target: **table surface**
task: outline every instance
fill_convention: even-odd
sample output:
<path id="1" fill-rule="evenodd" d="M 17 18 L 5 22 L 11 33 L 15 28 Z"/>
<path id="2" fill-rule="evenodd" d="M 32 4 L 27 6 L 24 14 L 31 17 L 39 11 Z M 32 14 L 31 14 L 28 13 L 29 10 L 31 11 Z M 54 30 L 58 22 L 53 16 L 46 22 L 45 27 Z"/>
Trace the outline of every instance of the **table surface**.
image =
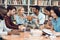
<path id="1" fill-rule="evenodd" d="M 28 40 L 26 39 L 30 40 L 28 39 L 31 38 L 31 40 L 38 40 L 35 38 L 39 38 L 41 40 L 50 40 L 50 39 L 45 37 L 45 36 L 36 37 L 32 37 L 29 32 L 25 32 L 24 34 L 24 32 L 20 32 L 20 35 L 12 35 L 2 36 L 4 39 L 9 40 Z M 60 40 L 60 37 L 58 37 L 54 40 Z M 33 38 L 35 39 L 32 39 Z"/>

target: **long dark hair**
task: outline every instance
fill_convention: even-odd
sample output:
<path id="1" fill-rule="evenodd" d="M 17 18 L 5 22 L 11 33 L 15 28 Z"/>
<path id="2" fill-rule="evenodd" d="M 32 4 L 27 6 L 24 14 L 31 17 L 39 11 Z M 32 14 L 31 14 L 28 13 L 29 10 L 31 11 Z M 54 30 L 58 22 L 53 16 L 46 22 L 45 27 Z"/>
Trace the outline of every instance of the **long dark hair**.
<path id="1" fill-rule="evenodd" d="M 59 18 L 60 16 L 60 14 L 59 7 L 55 6 L 53 6 L 52 9 Z"/>

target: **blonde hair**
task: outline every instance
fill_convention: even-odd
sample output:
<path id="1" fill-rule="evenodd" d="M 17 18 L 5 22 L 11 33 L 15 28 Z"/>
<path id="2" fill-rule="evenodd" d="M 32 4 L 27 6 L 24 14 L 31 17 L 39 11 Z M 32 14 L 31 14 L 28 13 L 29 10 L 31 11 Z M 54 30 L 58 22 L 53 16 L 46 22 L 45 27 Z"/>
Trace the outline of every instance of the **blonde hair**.
<path id="1" fill-rule="evenodd" d="M 19 11 L 23 8 L 25 7 L 21 6 L 17 9 L 17 14 L 19 14 Z"/>
<path id="2" fill-rule="evenodd" d="M 21 6 L 17 9 L 17 13 L 18 12 L 23 8 L 25 7 Z"/>

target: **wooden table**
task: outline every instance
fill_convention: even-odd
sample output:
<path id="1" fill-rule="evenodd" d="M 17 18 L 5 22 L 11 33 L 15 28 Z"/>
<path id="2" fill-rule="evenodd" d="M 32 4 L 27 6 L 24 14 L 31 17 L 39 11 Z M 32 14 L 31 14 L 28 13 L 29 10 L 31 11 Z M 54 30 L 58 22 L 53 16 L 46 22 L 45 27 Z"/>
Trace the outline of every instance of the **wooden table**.
<path id="1" fill-rule="evenodd" d="M 29 32 L 25 32 L 24 34 L 24 32 L 20 32 L 20 35 L 12 35 L 2 36 L 4 39 L 9 40 L 25 40 L 25 39 L 30 37 L 31 36 Z M 40 40 L 50 40 L 50 39 L 43 36 L 42 37 L 41 35 Z M 57 37 L 56 40 L 60 40 L 60 37 Z M 24 39 L 24 37 L 25 37 L 25 38 Z"/>

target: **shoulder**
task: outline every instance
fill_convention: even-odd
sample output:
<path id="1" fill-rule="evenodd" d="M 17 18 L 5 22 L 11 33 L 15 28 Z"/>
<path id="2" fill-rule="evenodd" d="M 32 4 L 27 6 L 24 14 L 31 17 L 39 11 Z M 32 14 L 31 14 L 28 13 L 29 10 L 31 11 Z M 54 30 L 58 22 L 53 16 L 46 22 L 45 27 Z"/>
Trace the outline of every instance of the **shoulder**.
<path id="1" fill-rule="evenodd" d="M 45 16 L 45 14 L 41 12 L 39 12 L 39 15 L 44 16 Z"/>
<path id="2" fill-rule="evenodd" d="M 32 12 L 31 16 L 35 16 L 34 12 L 33 14 Z"/>
<path id="3" fill-rule="evenodd" d="M 8 16 L 4 16 L 4 19 L 10 18 Z"/>
<path id="4" fill-rule="evenodd" d="M 57 18 L 60 20 L 60 17 Z"/>
<path id="5" fill-rule="evenodd" d="M 20 16 L 17 14 L 13 16 L 16 18 L 18 18 Z"/>
<path id="6" fill-rule="evenodd" d="M 44 13 L 40 12 L 39 13 L 39 17 L 45 17 Z"/>
<path id="7" fill-rule="evenodd" d="M 5 17 L 7 17 L 6 15 Z"/>
<path id="8" fill-rule="evenodd" d="M 55 23 L 55 20 L 53 19 L 50 21 L 53 23 Z"/>
<path id="9" fill-rule="evenodd" d="M 1 20 L 1 23 L 4 24 L 4 20 Z"/>

